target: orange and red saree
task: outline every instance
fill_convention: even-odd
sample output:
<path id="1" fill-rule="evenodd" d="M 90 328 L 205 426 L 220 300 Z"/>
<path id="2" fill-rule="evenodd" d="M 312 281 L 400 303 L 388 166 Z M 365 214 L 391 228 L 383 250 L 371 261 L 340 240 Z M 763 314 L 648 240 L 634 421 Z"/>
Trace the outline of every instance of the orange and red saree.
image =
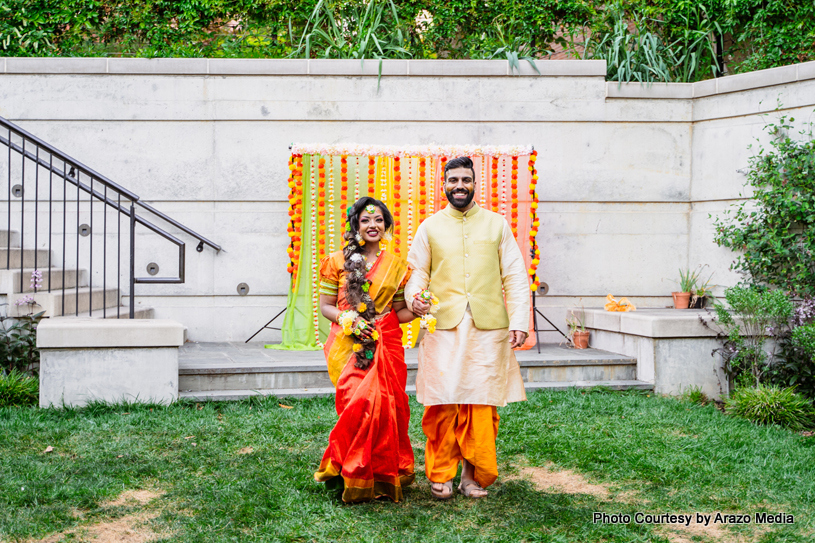
<path id="1" fill-rule="evenodd" d="M 351 337 L 344 335 L 341 327 L 334 322 L 324 348 L 330 377 L 336 388 L 336 408 L 339 418 L 329 437 L 329 443 L 314 479 L 324 482 L 342 475 L 344 486 L 342 498 L 345 502 L 364 501 L 386 496 L 397 502 L 402 499 L 402 488 L 414 481 L 414 456 L 408 435 L 409 407 L 405 390 L 407 377 L 401 329 L 395 312 L 391 311 L 375 322 L 379 336 L 372 364 L 365 370 L 355 368 Z M 387 311 L 397 293 L 403 288 L 409 273 L 406 261 L 383 251 L 366 276 L 372 281 L 369 292 L 379 315 Z M 338 251 L 323 260 L 321 268 L 321 283 L 330 289 L 334 284 L 338 297 L 338 307 L 342 310 L 350 309 L 344 297 L 343 255 Z"/>

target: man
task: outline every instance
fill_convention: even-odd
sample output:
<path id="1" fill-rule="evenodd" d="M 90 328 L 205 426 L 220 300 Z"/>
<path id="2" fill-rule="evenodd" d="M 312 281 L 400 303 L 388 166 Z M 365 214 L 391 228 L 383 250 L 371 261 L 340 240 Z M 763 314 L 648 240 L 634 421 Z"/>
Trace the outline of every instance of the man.
<path id="1" fill-rule="evenodd" d="M 413 272 L 404 292 L 417 316 L 426 314 L 430 305 L 415 297 L 427 287 L 439 300 L 436 331 L 425 335 L 420 345 L 417 381 L 417 400 L 426 407 L 422 424 L 427 439 L 425 468 L 434 498 L 445 499 L 452 497 L 452 481 L 457 472 L 459 460 L 463 464 L 459 492 L 474 499 L 487 496 L 486 488 L 497 479 L 496 439 L 499 418 L 495 407 L 526 400 L 520 369 L 512 349 L 520 347 L 526 341 L 529 319 L 529 284 L 522 255 L 507 222 L 501 215 L 479 207 L 473 201 L 476 183 L 472 161 L 468 156 L 449 160 L 445 168 L 444 190 L 450 205 L 421 223 L 408 256 Z"/>

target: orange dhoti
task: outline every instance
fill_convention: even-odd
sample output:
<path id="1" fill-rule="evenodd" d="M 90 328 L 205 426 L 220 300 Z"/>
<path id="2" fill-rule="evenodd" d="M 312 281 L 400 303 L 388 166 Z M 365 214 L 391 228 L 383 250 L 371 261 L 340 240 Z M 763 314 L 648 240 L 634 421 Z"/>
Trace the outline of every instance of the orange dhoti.
<path id="1" fill-rule="evenodd" d="M 460 460 L 466 460 L 474 466 L 474 478 L 484 489 L 492 484 L 498 477 L 495 441 L 498 433 L 499 417 L 495 406 L 467 404 L 430 405 L 425 408 L 422 425 L 427 441 L 425 455 L 425 469 L 428 479 L 434 483 L 443 483 L 455 478 Z"/>

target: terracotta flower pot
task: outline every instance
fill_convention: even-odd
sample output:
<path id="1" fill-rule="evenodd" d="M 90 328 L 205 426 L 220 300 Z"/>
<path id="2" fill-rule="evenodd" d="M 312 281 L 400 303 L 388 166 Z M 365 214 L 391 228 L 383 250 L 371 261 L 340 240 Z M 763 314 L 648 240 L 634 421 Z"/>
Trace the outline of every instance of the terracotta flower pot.
<path id="1" fill-rule="evenodd" d="M 579 349 L 584 349 L 588 347 L 590 331 L 581 331 L 577 330 L 572 333 L 572 341 L 574 348 Z"/>
<path id="2" fill-rule="evenodd" d="M 672 292 L 674 304 L 675 309 L 688 309 L 690 300 L 691 292 Z"/>

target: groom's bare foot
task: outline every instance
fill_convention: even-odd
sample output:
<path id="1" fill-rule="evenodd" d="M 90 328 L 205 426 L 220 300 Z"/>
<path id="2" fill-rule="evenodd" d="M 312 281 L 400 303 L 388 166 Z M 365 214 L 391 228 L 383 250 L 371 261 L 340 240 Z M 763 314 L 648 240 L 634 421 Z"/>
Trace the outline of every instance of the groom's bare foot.
<path id="1" fill-rule="evenodd" d="M 470 498 L 483 498 L 488 496 L 488 492 L 483 488 L 474 480 L 468 480 L 462 479 L 462 480 L 458 488 L 459 492 L 463 495 Z"/>
<path id="2" fill-rule="evenodd" d="M 439 483 L 431 482 L 431 493 L 435 498 L 444 500 L 449 499 L 453 496 L 453 481 L 451 480 L 444 483 Z"/>

